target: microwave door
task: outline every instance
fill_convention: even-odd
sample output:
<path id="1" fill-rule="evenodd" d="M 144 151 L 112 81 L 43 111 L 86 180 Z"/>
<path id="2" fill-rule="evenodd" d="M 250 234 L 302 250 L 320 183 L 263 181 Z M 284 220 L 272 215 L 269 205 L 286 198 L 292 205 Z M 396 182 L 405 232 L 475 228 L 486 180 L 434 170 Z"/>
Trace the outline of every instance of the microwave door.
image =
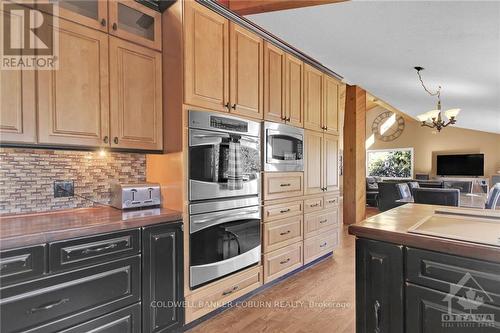
<path id="1" fill-rule="evenodd" d="M 267 163 L 278 164 L 294 164 L 303 159 L 302 154 L 303 137 L 304 136 L 290 133 L 285 133 L 273 130 L 268 130 L 267 137 L 267 154 L 266 159 Z"/>

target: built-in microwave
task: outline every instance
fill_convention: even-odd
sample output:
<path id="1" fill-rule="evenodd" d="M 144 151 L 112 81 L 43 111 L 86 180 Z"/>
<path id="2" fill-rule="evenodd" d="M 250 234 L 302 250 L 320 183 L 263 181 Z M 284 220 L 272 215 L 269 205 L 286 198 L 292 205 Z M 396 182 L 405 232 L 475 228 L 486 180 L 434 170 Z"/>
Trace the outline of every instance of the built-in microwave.
<path id="1" fill-rule="evenodd" d="M 265 122 L 264 127 L 264 136 L 265 140 L 264 153 L 264 171 L 304 171 L 304 154 L 303 150 L 304 136 L 304 130 L 302 129 L 283 124 L 269 122 Z"/>

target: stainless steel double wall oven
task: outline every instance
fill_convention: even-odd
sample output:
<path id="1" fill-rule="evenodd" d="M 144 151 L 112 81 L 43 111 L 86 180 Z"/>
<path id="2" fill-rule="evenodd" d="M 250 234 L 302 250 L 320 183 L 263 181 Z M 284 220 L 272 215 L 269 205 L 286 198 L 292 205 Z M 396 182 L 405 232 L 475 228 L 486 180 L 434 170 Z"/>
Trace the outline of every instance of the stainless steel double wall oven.
<path id="1" fill-rule="evenodd" d="M 260 228 L 261 212 L 260 208 L 261 166 L 260 123 L 222 114 L 200 111 L 189 111 L 189 149 L 188 162 L 189 166 L 190 260 L 190 287 L 194 289 L 202 285 L 259 262 L 261 253 Z"/>

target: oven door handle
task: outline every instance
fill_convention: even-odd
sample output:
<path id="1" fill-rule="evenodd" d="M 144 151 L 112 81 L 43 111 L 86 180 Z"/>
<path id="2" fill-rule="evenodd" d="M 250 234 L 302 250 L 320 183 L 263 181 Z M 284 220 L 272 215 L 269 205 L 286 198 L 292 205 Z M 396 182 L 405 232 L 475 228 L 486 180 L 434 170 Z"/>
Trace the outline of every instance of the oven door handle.
<path id="1" fill-rule="evenodd" d="M 220 144 L 222 143 L 222 139 L 226 139 L 230 138 L 230 135 L 226 133 L 213 133 L 207 132 L 209 133 L 190 133 L 189 147 L 208 145 L 215 145 Z"/>
<path id="2" fill-rule="evenodd" d="M 225 212 L 218 216 L 215 216 L 202 219 L 192 219 L 190 227 L 190 234 L 212 226 L 220 224 L 238 220 L 237 217 L 246 216 L 251 219 L 260 219 L 260 210 L 256 209 L 250 210 L 244 210 L 237 212 Z"/>
<path id="3" fill-rule="evenodd" d="M 295 134 L 284 131 L 274 130 L 268 129 L 267 135 L 268 137 L 276 135 L 280 135 L 292 137 L 301 141 L 303 141 L 303 135 L 299 134 Z"/>

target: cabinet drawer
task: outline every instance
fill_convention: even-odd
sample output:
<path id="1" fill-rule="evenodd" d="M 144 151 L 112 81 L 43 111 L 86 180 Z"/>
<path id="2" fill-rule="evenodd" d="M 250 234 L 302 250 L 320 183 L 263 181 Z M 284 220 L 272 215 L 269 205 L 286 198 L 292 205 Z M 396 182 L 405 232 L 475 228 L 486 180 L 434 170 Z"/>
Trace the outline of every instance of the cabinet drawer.
<path id="1" fill-rule="evenodd" d="M 46 272 L 46 245 L 43 244 L 30 247 L 3 251 L 0 252 L 0 285 L 2 286 L 23 281 L 41 276 Z"/>
<path id="2" fill-rule="evenodd" d="M 257 288 L 262 285 L 262 271 L 261 266 L 257 266 L 248 270 L 217 282 L 207 288 L 193 294 L 186 296 L 186 302 L 191 305 L 186 308 L 186 323 L 190 322 L 200 317 L 249 292 Z"/>
<path id="3" fill-rule="evenodd" d="M 316 197 L 318 198 L 313 198 L 304 200 L 304 213 L 307 213 L 322 210 L 324 206 L 324 198 L 322 197 Z"/>
<path id="4" fill-rule="evenodd" d="M 288 172 L 286 173 L 264 173 L 264 200 L 268 200 L 291 197 L 294 196 L 303 196 L 303 172 Z"/>
<path id="5" fill-rule="evenodd" d="M 138 303 L 133 305 L 89 321 L 66 330 L 61 331 L 58 333 L 85 333 L 89 332 L 96 333 L 141 333 L 141 304 Z"/>
<path id="6" fill-rule="evenodd" d="M 446 293 L 450 292 L 450 286 L 460 284 L 465 286 L 457 291 L 456 295 L 462 297 L 466 297 L 465 293 L 470 288 L 478 293 L 483 289 L 490 297 L 485 297 L 484 302 L 500 306 L 500 264 L 462 257 L 424 250 L 411 248 L 407 248 L 406 255 L 407 264 L 406 271 L 407 281 L 432 288 Z"/>
<path id="7" fill-rule="evenodd" d="M 339 237 L 338 229 L 332 229 L 323 231 L 320 235 L 304 240 L 304 262 L 305 264 L 310 262 L 333 250 L 337 246 Z"/>
<path id="8" fill-rule="evenodd" d="M 280 204 L 272 205 L 268 205 L 264 206 L 264 210 L 263 215 L 264 222 L 280 219 L 303 214 L 303 202 L 302 200 L 296 201 Z"/>
<path id="9" fill-rule="evenodd" d="M 2 331 L 11 332 L 37 328 L 36 331 L 47 332 L 58 331 L 134 303 L 140 301 L 140 256 L 137 256 L 83 269 L 49 277 L 22 284 L 17 284 L 0 290 L 2 326 Z"/>
<path id="10" fill-rule="evenodd" d="M 302 215 L 263 224 L 264 231 L 263 234 L 263 252 L 269 252 L 302 240 L 303 218 Z"/>
<path id="11" fill-rule="evenodd" d="M 281 249 L 268 253 L 264 255 L 263 263 L 264 267 L 264 282 L 267 283 L 277 278 L 302 266 L 302 249 L 303 245 L 302 241 L 293 244 Z"/>
<path id="12" fill-rule="evenodd" d="M 406 309 L 405 314 L 405 333 L 444 333 L 448 332 L 459 333 L 497 333 L 500 328 L 500 307 L 484 304 L 482 301 L 477 304 L 465 302 L 463 298 L 455 297 L 449 294 L 449 290 L 446 292 L 441 292 L 407 283 L 405 290 Z M 452 313 L 472 316 L 476 315 L 483 316 L 485 321 L 460 321 L 462 320 L 453 321 L 454 317 L 449 315 L 449 304 L 451 309 Z M 482 292 L 474 295 L 477 297 L 489 298 Z M 473 309 L 468 309 L 467 304 L 474 304 Z M 380 309 L 384 314 L 384 308 Z M 484 316 L 489 314 L 489 318 Z M 383 329 L 379 332 L 385 332 Z"/>
<path id="13" fill-rule="evenodd" d="M 324 230 L 328 228 L 338 227 L 338 209 L 335 209 L 324 212 L 310 213 L 305 215 L 304 220 L 304 237 L 309 238 L 316 235 L 320 233 Z"/>
<path id="14" fill-rule="evenodd" d="M 325 204 L 324 202 L 325 209 L 329 209 L 331 208 L 338 207 L 339 203 L 339 196 L 337 195 L 329 195 L 324 197 L 325 199 Z"/>
<path id="15" fill-rule="evenodd" d="M 128 256 L 136 254 L 140 252 L 140 229 L 134 229 L 126 231 L 68 240 L 49 244 L 49 265 L 51 272 L 56 272 L 103 262 L 116 258 Z"/>

